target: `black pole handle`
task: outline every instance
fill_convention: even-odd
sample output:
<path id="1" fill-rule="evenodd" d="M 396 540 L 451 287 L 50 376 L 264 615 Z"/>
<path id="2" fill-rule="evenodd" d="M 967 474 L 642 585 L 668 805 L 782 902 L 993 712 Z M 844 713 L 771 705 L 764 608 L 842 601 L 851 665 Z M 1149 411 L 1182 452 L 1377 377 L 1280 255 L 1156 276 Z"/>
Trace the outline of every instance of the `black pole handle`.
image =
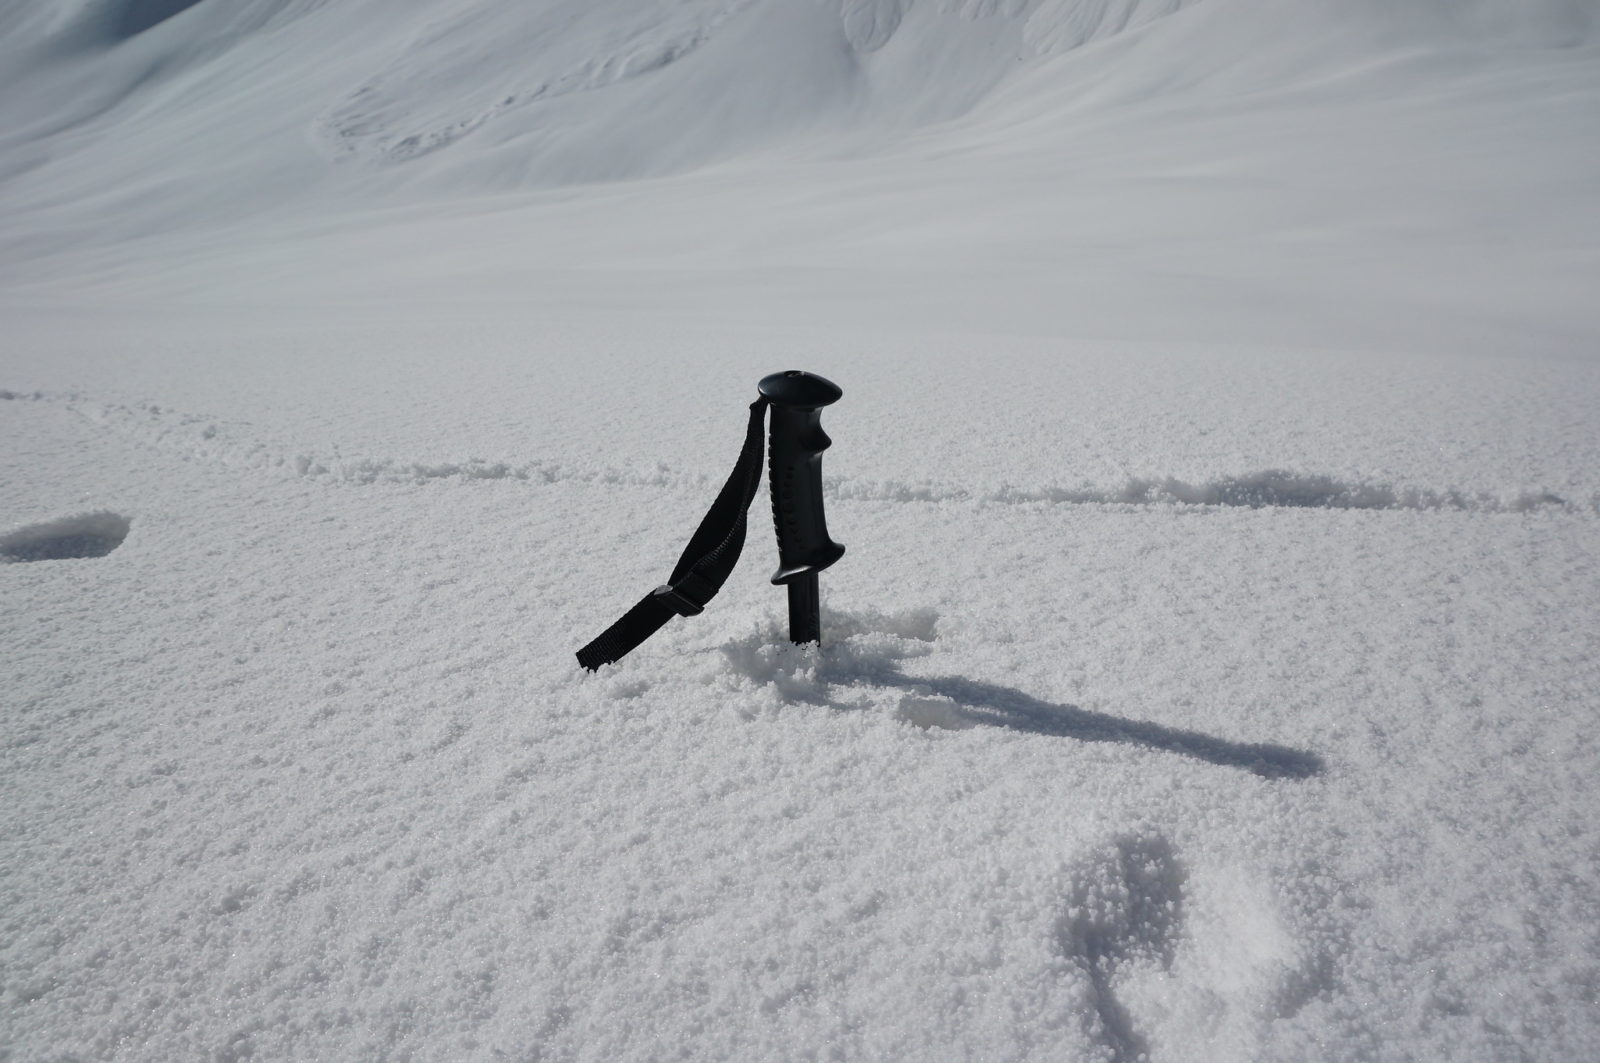
<path id="1" fill-rule="evenodd" d="M 769 470 L 775 527 L 779 549 L 779 566 L 771 582 L 786 585 L 789 603 L 790 639 L 797 644 L 820 642 L 820 598 L 817 574 L 841 558 L 846 548 L 832 540 L 826 529 L 821 477 L 821 455 L 832 443 L 820 426 L 821 409 L 843 396 L 840 388 L 821 377 L 796 369 L 762 378 L 757 388 L 770 405 Z"/>

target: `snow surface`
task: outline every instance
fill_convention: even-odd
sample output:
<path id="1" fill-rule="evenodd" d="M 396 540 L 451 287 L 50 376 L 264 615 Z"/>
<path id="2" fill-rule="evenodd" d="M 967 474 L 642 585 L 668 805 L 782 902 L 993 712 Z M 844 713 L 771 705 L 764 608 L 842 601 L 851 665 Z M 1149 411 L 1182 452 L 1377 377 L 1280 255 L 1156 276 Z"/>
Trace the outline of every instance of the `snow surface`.
<path id="1" fill-rule="evenodd" d="M 39 0 L 0 8 L 0 1060 L 484 1059 L 489 1060 L 1579 1060 L 1600 1057 L 1600 653 L 1600 9 L 1585 0 L 249 0 Z M 824 465 L 830 530 L 850 551 L 823 579 L 825 649 L 789 647 L 760 509 L 743 565 L 711 607 L 592 676 L 571 654 L 665 575 L 733 460 L 756 379 L 794 366 L 840 383 Z"/>

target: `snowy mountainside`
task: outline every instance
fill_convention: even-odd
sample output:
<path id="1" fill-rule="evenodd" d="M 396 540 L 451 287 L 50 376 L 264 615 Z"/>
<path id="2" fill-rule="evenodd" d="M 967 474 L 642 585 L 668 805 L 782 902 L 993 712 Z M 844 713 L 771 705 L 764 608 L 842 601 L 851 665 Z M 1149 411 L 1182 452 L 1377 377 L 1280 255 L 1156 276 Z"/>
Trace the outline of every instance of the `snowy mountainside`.
<path id="1" fill-rule="evenodd" d="M 435 196 L 673 173 L 788 141 L 866 127 L 875 138 L 960 114 L 977 103 L 1026 56 L 1092 40 L 1180 7 L 1176 2 L 1037 5 L 719 0 L 670 5 L 614 0 L 528 5 L 212 0 L 192 4 L 145 2 L 39 6 L 30 17 L 17 13 L 0 43 L 5 59 L 7 164 L 29 171 L 13 191 L 22 204 L 53 204 L 67 186 L 114 201 L 173 197 L 204 183 L 208 212 L 147 210 L 150 225 L 165 230 L 260 208 L 287 195 L 300 202 L 331 190 L 364 196 L 422 182 Z M 181 159 L 182 183 L 153 184 L 147 167 L 127 165 L 152 158 Z"/>
<path id="2" fill-rule="evenodd" d="M 893 0 L 773 4 L 721 1 L 666 9 L 625 3 L 568 3 L 535 22 L 519 9 L 489 3 L 428 31 L 324 117 L 322 133 L 336 150 L 388 160 L 410 159 L 483 131 L 484 150 L 516 161 L 477 164 L 509 169 L 508 183 L 628 178 L 668 172 L 831 126 L 866 126 L 883 134 L 964 114 L 1015 69 L 1016 63 L 1109 37 L 1180 9 L 1184 0 L 1121 0 L 1113 4 L 1055 3 L 1040 5 L 943 0 L 919 4 Z"/>
<path id="3" fill-rule="evenodd" d="M 1326 4 L 1309 0 L 701 0 L 680 4 L 576 0 L 539 4 L 270 0 L 103 0 L 13 8 L 0 36 L 5 194 L 13 216 L 99 216 L 110 239 L 138 213 L 146 234 L 213 225 L 284 203 L 346 211 L 358 205 L 675 174 L 743 156 L 781 151 L 786 159 L 881 153 L 915 130 L 940 126 L 1004 92 L 1009 109 L 1040 113 L 1233 97 L 1335 82 L 1354 100 L 1405 85 L 1369 75 L 1386 65 L 1496 69 L 1531 51 L 1588 49 L 1593 43 L 1593 7 L 1578 0 Z M 1011 149 L 1034 157 L 1070 144 L 1023 130 Z"/>
<path id="4" fill-rule="evenodd" d="M 1600 77 L 1593 5 L 1582 0 L 1350 2 L 1263 0 L 834 3 L 830 0 L 465 4 L 203 0 L 154 22 L 163 5 L 59 2 L 16 15 L 0 45 L 0 246 L 6 283 L 30 302 L 91 288 L 120 301 L 363 303 L 400 307 L 531 299 L 554 314 L 603 305 L 625 289 L 671 316 L 720 289 L 719 313 L 769 322 L 923 320 L 942 329 L 1172 339 L 1383 349 L 1393 341 L 1434 351 L 1587 350 L 1600 331 L 1588 309 L 1590 250 L 1574 238 L 1600 224 L 1600 152 L 1588 130 Z M 135 8 L 148 29 L 118 34 Z M 336 271 L 297 268 L 309 259 L 341 265 Z"/>

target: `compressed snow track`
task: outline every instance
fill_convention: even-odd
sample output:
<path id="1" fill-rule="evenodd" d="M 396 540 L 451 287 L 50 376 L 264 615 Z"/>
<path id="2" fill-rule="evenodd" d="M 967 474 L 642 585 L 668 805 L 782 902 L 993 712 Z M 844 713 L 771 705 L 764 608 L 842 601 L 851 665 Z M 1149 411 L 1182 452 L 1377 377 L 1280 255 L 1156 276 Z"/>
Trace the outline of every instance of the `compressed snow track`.
<path id="1" fill-rule="evenodd" d="M 98 402 L 80 393 L 57 394 L 0 392 L 0 399 L 51 403 L 135 444 L 171 450 L 193 459 L 287 475 L 315 477 L 346 484 L 421 483 L 437 480 L 513 480 L 538 485 L 572 481 L 705 492 L 718 486 L 712 479 L 658 462 L 650 473 L 616 468 L 578 469 L 547 462 L 470 458 L 437 462 L 310 453 L 297 447 L 277 448 L 252 435 L 250 426 L 149 402 L 130 404 Z M 1154 505 L 1516 513 L 1540 510 L 1570 513 L 1600 512 L 1600 496 L 1579 503 L 1538 488 L 1519 490 L 1508 497 L 1477 489 L 1410 487 L 1343 481 L 1326 475 L 1274 469 L 1193 484 L 1174 478 L 1135 478 L 1120 487 L 1003 487 L 985 492 L 949 485 L 826 478 L 823 489 L 829 498 L 902 503 L 972 502 L 984 505 L 1028 504 L 1149 506 Z"/>

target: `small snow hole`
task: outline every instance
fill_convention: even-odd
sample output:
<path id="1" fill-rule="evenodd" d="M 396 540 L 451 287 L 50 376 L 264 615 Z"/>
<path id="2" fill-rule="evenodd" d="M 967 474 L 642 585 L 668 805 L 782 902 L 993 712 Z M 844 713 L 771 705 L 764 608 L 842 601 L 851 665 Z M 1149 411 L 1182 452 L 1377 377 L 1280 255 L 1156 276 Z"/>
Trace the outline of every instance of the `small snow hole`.
<path id="1" fill-rule="evenodd" d="M 130 519 L 114 513 L 102 511 L 72 516 L 16 529 L 0 537 L 0 561 L 21 562 L 105 557 L 123 543 L 130 528 Z"/>

